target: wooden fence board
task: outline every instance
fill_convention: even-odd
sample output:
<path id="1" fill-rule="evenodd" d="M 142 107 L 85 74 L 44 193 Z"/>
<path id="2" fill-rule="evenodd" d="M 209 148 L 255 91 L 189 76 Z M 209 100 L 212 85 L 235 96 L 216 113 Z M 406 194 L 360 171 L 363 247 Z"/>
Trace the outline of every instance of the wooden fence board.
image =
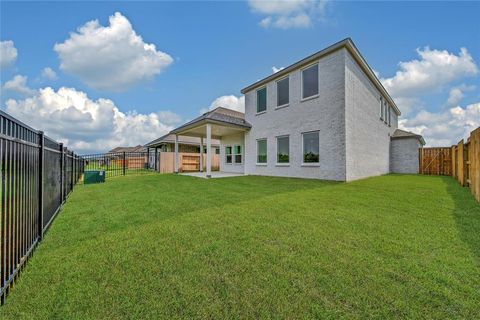
<path id="1" fill-rule="evenodd" d="M 473 195 L 476 199 L 476 200 L 480 202 L 480 128 L 478 128 L 472 132 L 469 139 L 468 153 L 469 165 L 469 186 Z"/>
<path id="2" fill-rule="evenodd" d="M 434 148 L 422 148 L 420 154 L 420 173 L 428 175 L 452 175 L 452 167 L 451 148 L 447 147 L 436 147 Z"/>
<path id="3" fill-rule="evenodd" d="M 200 153 L 185 153 L 179 152 L 179 172 L 190 171 L 199 171 L 200 165 Z M 158 166 L 160 173 L 174 173 L 174 166 L 175 152 L 160 152 L 158 159 L 159 163 Z M 212 171 L 219 171 L 219 155 L 213 153 L 212 158 Z M 204 171 L 206 168 L 206 154 L 204 154 L 203 157 Z"/>
<path id="4" fill-rule="evenodd" d="M 457 145 L 457 180 L 462 186 L 466 185 L 464 183 L 464 140 L 462 139 Z"/>
<path id="5" fill-rule="evenodd" d="M 456 145 L 445 148 L 441 147 L 437 148 L 425 148 L 421 149 L 419 154 L 420 170 L 420 174 L 437 175 L 450 175 L 456 179 L 460 185 L 470 187 L 472 195 L 480 202 L 480 127 L 471 132 L 466 144 L 463 139 Z"/>

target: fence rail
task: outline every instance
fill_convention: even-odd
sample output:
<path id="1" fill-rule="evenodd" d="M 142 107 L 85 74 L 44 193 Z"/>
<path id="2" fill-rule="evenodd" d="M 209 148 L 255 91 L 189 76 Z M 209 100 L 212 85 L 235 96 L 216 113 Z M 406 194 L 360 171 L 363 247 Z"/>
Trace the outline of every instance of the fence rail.
<path id="1" fill-rule="evenodd" d="M 14 283 L 19 273 L 24 267 L 33 250 L 59 211 L 63 203 L 83 172 L 83 161 L 73 152 L 36 130 L 0 110 L 0 167 L 2 179 L 0 183 L 1 210 L 0 223 L 0 297 L 3 304 L 6 295 Z"/>
<path id="2" fill-rule="evenodd" d="M 149 156 L 148 152 L 112 152 L 100 154 L 82 155 L 82 159 L 84 159 L 85 166 L 85 170 L 104 170 L 107 178 L 130 174 L 138 174 L 151 172 L 149 165 Z"/>
<path id="3" fill-rule="evenodd" d="M 472 193 L 476 200 L 480 202 L 480 128 L 471 132 L 469 137 L 466 142 L 462 139 L 458 144 L 446 148 L 442 147 L 438 148 L 424 148 L 420 150 L 420 174 L 446 175 L 450 175 L 456 179 L 462 186 L 470 187 Z"/>

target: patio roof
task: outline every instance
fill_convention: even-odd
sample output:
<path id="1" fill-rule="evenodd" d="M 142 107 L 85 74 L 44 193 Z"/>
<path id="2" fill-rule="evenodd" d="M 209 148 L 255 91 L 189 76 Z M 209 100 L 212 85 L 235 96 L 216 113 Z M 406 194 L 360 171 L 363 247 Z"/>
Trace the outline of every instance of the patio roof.
<path id="1" fill-rule="evenodd" d="M 221 107 L 216 108 L 216 109 L 209 111 L 194 119 L 175 129 L 170 132 L 176 134 L 180 134 L 187 131 L 192 128 L 204 125 L 208 123 L 215 124 L 247 130 L 251 128 L 251 125 L 245 120 L 244 113 Z"/>
<path id="2" fill-rule="evenodd" d="M 158 146 L 164 143 L 170 143 L 174 144 L 175 142 L 175 136 L 173 133 L 169 133 L 165 135 L 150 142 L 145 145 L 145 147 L 153 147 Z M 188 145 L 199 145 L 200 143 L 200 138 L 196 137 L 186 136 L 179 136 L 179 144 Z M 212 139 L 212 146 L 218 146 L 220 145 L 220 141 L 216 139 Z M 204 141 L 203 145 L 206 145 L 206 142 Z"/>

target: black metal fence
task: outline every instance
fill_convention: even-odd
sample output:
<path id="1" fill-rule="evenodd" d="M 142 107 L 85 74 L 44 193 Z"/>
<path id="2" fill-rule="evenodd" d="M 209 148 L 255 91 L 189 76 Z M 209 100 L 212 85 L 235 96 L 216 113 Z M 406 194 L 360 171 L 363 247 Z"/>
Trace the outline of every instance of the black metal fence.
<path id="1" fill-rule="evenodd" d="M 149 164 L 149 159 L 152 156 L 147 152 L 114 152 L 112 153 L 86 155 L 81 156 L 85 164 L 85 170 L 104 170 L 105 172 L 106 178 L 131 174 L 151 173 L 153 168 Z"/>
<path id="2" fill-rule="evenodd" d="M 42 239 L 44 233 L 48 228 L 76 183 L 80 178 L 84 168 L 83 160 L 71 151 L 38 131 L 26 125 L 0 110 L 0 164 L 1 176 L 0 189 L 1 202 L 0 233 L 0 278 L 1 286 L 0 295 L 2 303 L 38 242 Z"/>

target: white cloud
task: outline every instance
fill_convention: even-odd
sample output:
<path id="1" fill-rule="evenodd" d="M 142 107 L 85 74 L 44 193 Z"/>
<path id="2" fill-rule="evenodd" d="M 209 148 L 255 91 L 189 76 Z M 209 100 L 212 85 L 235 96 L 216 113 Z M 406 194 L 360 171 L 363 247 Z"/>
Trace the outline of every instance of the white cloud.
<path id="1" fill-rule="evenodd" d="M 464 95 L 465 92 L 474 90 L 475 88 L 476 87 L 472 85 L 470 86 L 463 84 L 462 85 L 455 87 L 451 88 L 449 94 L 449 96 L 447 100 L 447 106 L 452 107 L 457 106 L 462 99 L 464 98 L 465 94 Z"/>
<path id="2" fill-rule="evenodd" d="M 5 83 L 2 87 L 3 90 L 7 90 L 16 92 L 23 95 L 31 95 L 35 93 L 35 90 L 32 89 L 27 86 L 27 76 L 17 75 L 14 78 L 6 82 Z"/>
<path id="3" fill-rule="evenodd" d="M 45 67 L 42 71 L 41 76 L 43 79 L 53 81 L 58 79 L 58 77 L 55 71 L 49 67 Z"/>
<path id="4" fill-rule="evenodd" d="M 421 134 L 425 139 L 428 146 L 450 146 L 457 143 L 463 138 L 467 138 L 470 132 L 480 126 L 480 103 L 474 103 L 463 108 L 459 106 L 443 111 L 436 113 L 425 111 L 421 111 L 414 117 L 410 119 L 403 119 L 399 121 L 399 127 L 406 130 Z"/>
<path id="5" fill-rule="evenodd" d="M 323 19 L 328 1 L 324 0 L 249 0 L 249 6 L 254 12 L 267 16 L 260 21 L 260 26 L 267 28 L 272 27 L 284 29 L 293 28 L 306 28 L 312 25 L 312 20 L 319 20 Z"/>
<path id="6" fill-rule="evenodd" d="M 217 98 L 211 103 L 209 107 L 203 108 L 200 111 L 200 113 L 204 113 L 210 110 L 212 110 L 218 107 L 222 107 L 230 109 L 241 112 L 245 112 L 245 96 L 237 97 L 234 95 L 224 95 L 226 96 L 221 96 Z"/>
<path id="7" fill-rule="evenodd" d="M 6 111 L 33 126 L 44 131 L 52 138 L 62 141 L 70 148 L 79 153 L 89 153 L 109 150 L 117 146 L 132 146 L 146 143 L 168 132 L 173 129 L 172 125 L 181 120 L 179 117 L 175 118 L 173 112 L 165 112 L 141 114 L 134 111 L 125 113 L 119 110 L 112 100 L 101 98 L 97 100 L 92 100 L 85 93 L 72 88 L 63 87 L 57 90 L 47 87 L 37 91 L 34 96 L 23 100 L 16 100 L 10 99 L 6 101 Z"/>
<path id="8" fill-rule="evenodd" d="M 101 26 L 97 20 L 90 21 L 78 28 L 77 32 L 72 32 L 69 38 L 62 43 L 55 44 L 54 49 L 58 54 L 61 61 L 60 68 L 64 71 L 77 77 L 91 87 L 96 89 L 118 91 L 124 90 L 133 85 L 143 81 L 151 79 L 162 71 L 173 62 L 172 57 L 166 53 L 157 50 L 154 44 L 145 43 L 141 36 L 137 35 L 128 19 L 117 11 L 113 16 L 109 16 L 109 26 Z"/>
<path id="9" fill-rule="evenodd" d="M 17 50 L 14 46 L 14 42 L 10 40 L 6 41 L 0 41 L 0 67 L 6 67 L 14 63 L 16 59 L 18 54 Z"/>
<path id="10" fill-rule="evenodd" d="M 275 73 L 276 73 L 284 69 L 284 67 L 280 67 L 278 68 L 275 66 L 272 67 L 272 72 Z"/>
<path id="11" fill-rule="evenodd" d="M 413 110 L 419 110 L 422 104 L 421 97 L 430 94 L 438 93 L 446 86 L 460 79 L 478 74 L 478 67 L 470 54 L 466 48 L 461 48 L 458 55 L 449 52 L 445 50 L 434 50 L 427 47 L 423 49 L 416 49 L 420 59 L 416 59 L 409 61 L 399 63 L 399 69 L 393 77 L 380 79 L 382 83 L 393 98 L 404 115 L 408 115 Z M 453 99 L 458 99 L 458 92 L 453 92 Z"/>

